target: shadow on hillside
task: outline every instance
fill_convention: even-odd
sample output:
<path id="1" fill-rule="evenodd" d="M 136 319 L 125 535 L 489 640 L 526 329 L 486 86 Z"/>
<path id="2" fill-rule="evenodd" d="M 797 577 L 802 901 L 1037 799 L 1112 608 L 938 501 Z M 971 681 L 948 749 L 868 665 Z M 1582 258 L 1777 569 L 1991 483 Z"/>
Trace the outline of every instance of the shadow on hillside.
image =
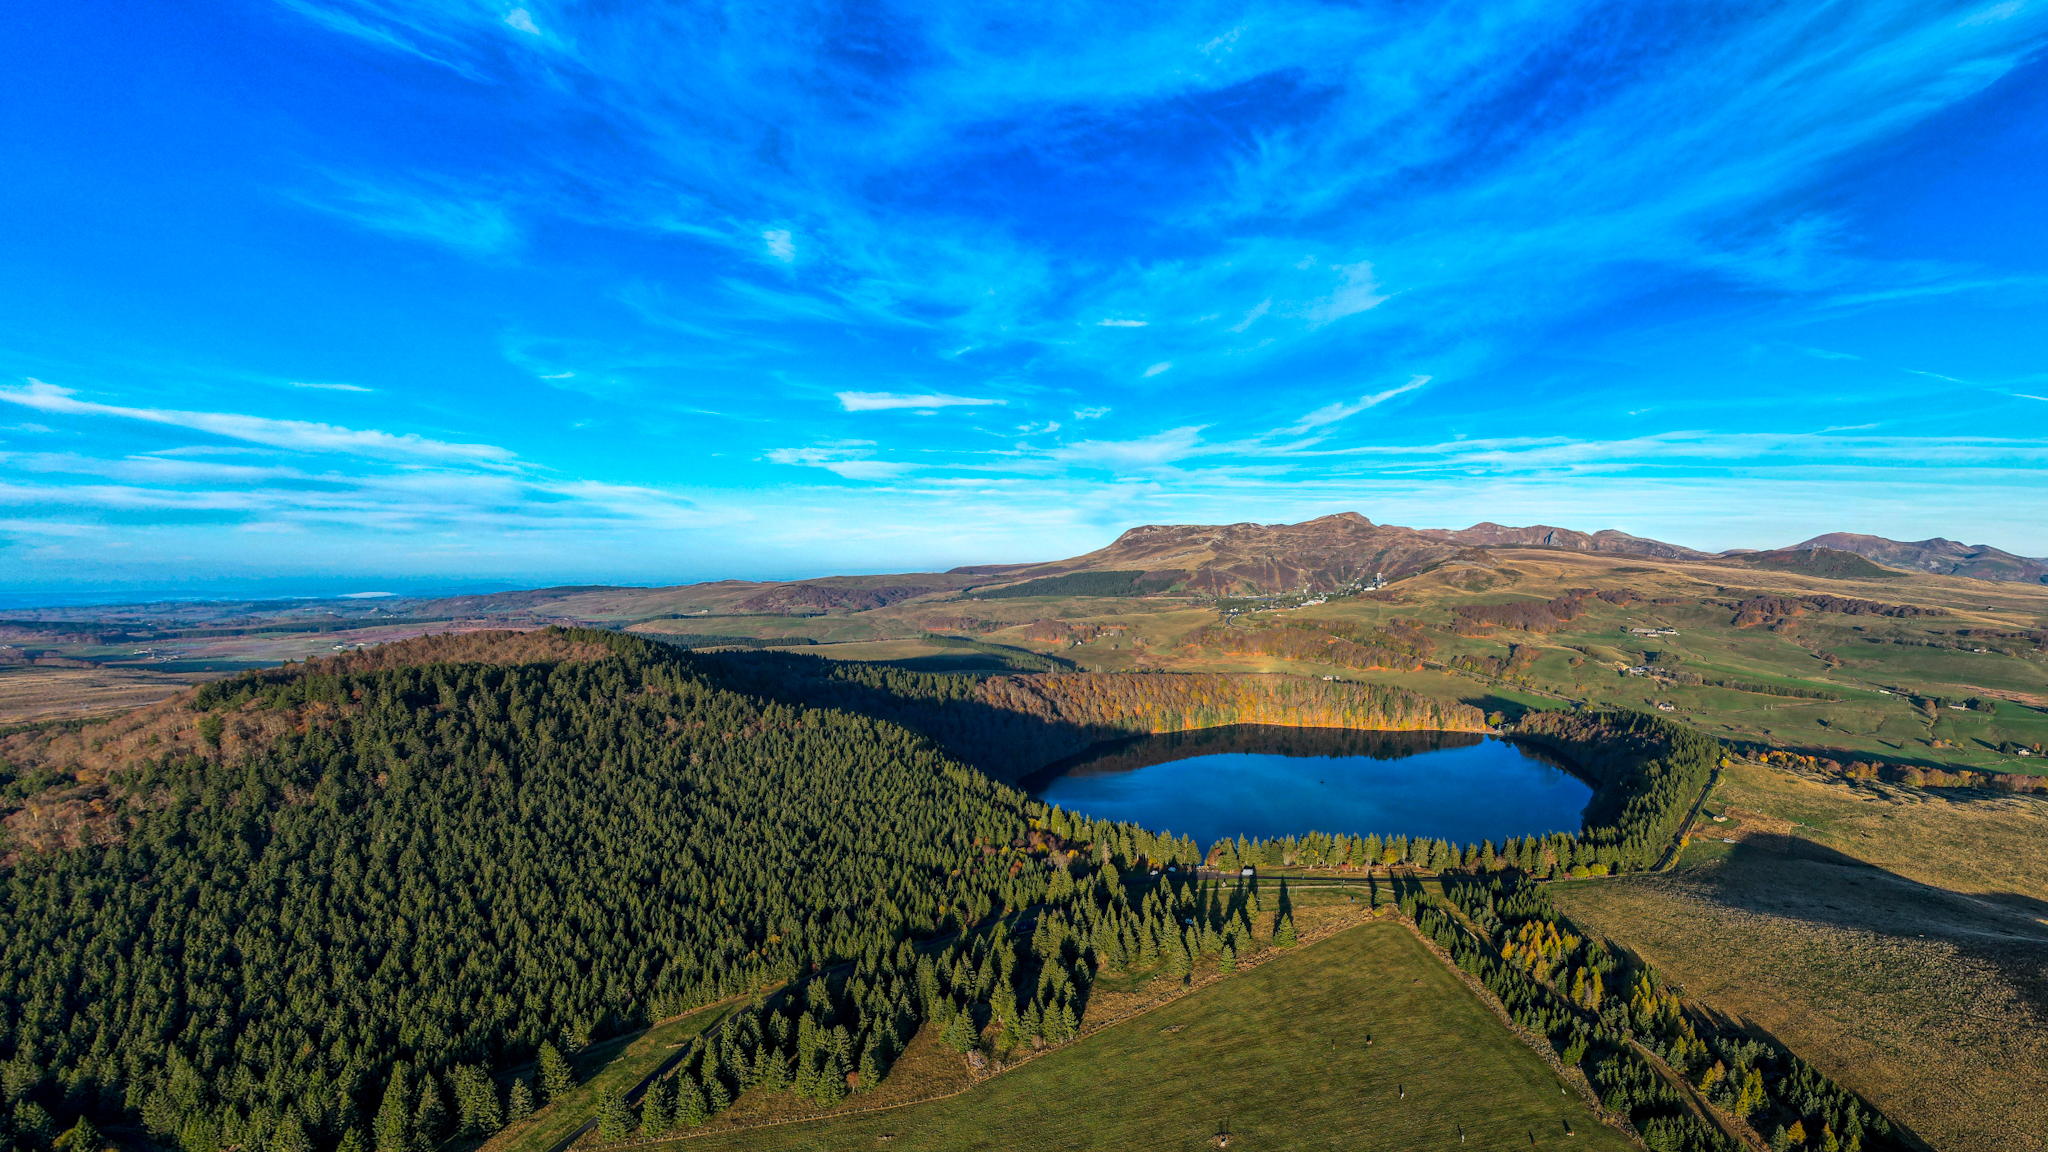
<path id="1" fill-rule="evenodd" d="M 1020 780 L 1019 786 L 1033 791 L 1062 776 L 1114 774 L 1201 756 L 1242 753 L 1304 757 L 1365 757 L 1389 761 L 1440 749 L 1466 747 L 1481 743 L 1485 737 L 1476 733 L 1428 731 L 1379 731 L 1240 724 L 1179 732 L 1129 737 L 1101 743 L 1032 772 Z"/>
<path id="2" fill-rule="evenodd" d="M 774 652 L 744 652 L 701 656 L 694 665 L 724 688 L 801 708 L 833 708 L 901 725 L 928 738 L 953 757 L 998 780 L 1013 784 L 1040 768 L 1127 733 L 996 708 L 974 697 L 971 679 L 932 676 L 929 670 L 837 664 L 815 655 Z"/>
<path id="3" fill-rule="evenodd" d="M 1701 886 L 1706 897 L 1733 908 L 1904 940 L 1939 940 L 1994 968 L 2038 1018 L 2048 1021 L 2048 902 L 2019 893 L 1968 895 L 1925 884 L 1795 835 L 1750 836 L 1719 860 L 1687 869 L 1678 875 Z"/>

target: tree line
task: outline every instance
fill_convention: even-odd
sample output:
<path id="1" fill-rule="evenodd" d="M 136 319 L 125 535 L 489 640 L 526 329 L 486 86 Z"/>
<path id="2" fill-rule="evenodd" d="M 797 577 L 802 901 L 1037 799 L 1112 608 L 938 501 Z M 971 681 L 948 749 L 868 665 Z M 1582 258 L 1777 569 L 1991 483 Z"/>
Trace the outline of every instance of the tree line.
<path id="1" fill-rule="evenodd" d="M 1602 940 L 1578 932 L 1557 914 L 1543 888 L 1511 878 L 1445 884 L 1446 900 L 1419 895 L 1403 899 L 1403 908 L 1425 933 L 1498 997 L 1516 1022 L 1548 1039 L 1564 1063 L 1582 1066 L 1605 1108 L 1628 1117 L 1654 1152 L 1738 1152 L 1741 1146 L 1690 1113 L 1679 1093 L 1634 1046 L 1651 1050 L 1724 1114 L 1751 1125 L 1778 1152 L 1794 1147 L 1832 1152 L 1893 1152 L 1910 1146 L 1882 1113 L 1793 1054 L 1687 1009 L 1654 967 L 1611 950 Z M 1480 931 L 1476 938 L 1451 912 L 1455 907 Z"/>
<path id="2" fill-rule="evenodd" d="M 808 706 L 843 709 L 883 719 L 924 734 L 949 753 L 999 779 L 1010 781 L 1102 742 L 1125 737 L 1248 724 L 1367 730 L 1485 731 L 1487 726 L 1481 710 L 1391 687 L 1279 676 L 1151 673 L 1082 673 L 987 676 L 911 672 L 884 666 L 835 662 L 801 653 L 733 652 L 707 657 L 706 670 L 736 690 Z"/>

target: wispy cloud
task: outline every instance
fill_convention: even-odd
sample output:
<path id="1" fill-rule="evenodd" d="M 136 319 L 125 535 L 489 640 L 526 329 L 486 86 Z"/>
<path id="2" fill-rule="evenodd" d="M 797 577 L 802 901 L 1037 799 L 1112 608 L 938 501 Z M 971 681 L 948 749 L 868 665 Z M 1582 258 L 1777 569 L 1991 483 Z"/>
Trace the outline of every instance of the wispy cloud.
<path id="1" fill-rule="evenodd" d="M 915 470 L 914 464 L 876 460 L 871 442 L 861 441 L 840 441 L 798 448 L 777 448 L 766 453 L 766 458 L 773 463 L 823 469 L 848 480 L 888 480 Z"/>
<path id="2" fill-rule="evenodd" d="M 1148 322 L 1144 320 L 1130 319 L 1117 319 L 1110 318 L 1097 321 L 1097 325 L 1101 327 L 1128 328 L 1140 328 L 1148 326 Z"/>
<path id="3" fill-rule="evenodd" d="M 796 254 L 792 233 L 783 229 L 775 229 L 762 232 L 761 236 L 768 254 L 772 257 L 784 263 L 790 263 L 794 261 Z"/>
<path id="4" fill-rule="evenodd" d="M 385 234 L 437 244 L 474 256 L 498 255 L 517 246 L 520 236 L 505 205 L 476 197 L 456 197 L 395 184 L 380 183 L 336 174 L 331 192 L 300 194 L 301 203 Z"/>
<path id="5" fill-rule="evenodd" d="M 1000 406 L 1008 403 L 1004 399 L 970 397 L 939 393 L 911 394 L 850 391 L 835 393 L 844 411 L 850 412 L 907 409 L 936 409 L 950 407 Z"/>
<path id="6" fill-rule="evenodd" d="M 1299 433 L 1318 427 L 1338 422 L 1358 413 L 1377 406 L 1394 397 L 1420 389 L 1431 381 L 1432 376 L 1418 374 L 1402 385 L 1360 397 L 1357 401 L 1331 403 L 1306 414 L 1290 428 L 1290 432 Z"/>
<path id="7" fill-rule="evenodd" d="M 1163 361 L 1151 365 L 1143 371 L 1142 376 L 1146 378 L 1154 377 L 1172 369 L 1174 365 L 1169 361 Z"/>
<path id="8" fill-rule="evenodd" d="M 372 393 L 373 389 L 357 385 L 344 383 L 326 383 L 293 381 L 288 383 L 290 387 L 301 389 L 332 391 L 355 393 Z"/>
<path id="9" fill-rule="evenodd" d="M 119 406 L 78 399 L 76 391 L 32 379 L 22 388 L 0 388 L 0 401 L 51 414 L 112 417 L 182 428 L 237 440 L 296 451 L 349 453 L 383 458 L 453 460 L 483 463 L 505 463 L 516 459 L 511 451 L 494 445 L 436 440 L 409 433 L 397 434 L 376 430 L 358 430 L 330 424 L 237 414 Z"/>

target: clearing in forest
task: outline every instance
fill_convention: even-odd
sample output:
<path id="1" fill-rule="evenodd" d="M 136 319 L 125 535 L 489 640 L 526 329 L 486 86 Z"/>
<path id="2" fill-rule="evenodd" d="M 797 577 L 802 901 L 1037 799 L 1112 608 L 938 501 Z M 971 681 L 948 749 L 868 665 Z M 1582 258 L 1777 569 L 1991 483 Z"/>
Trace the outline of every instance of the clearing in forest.
<path id="1" fill-rule="evenodd" d="M 1405 927 L 1378 921 L 1344 931 L 1035 1060 L 954 1097 L 882 1112 L 687 1138 L 658 1145 L 665 1152 L 875 1149 L 1203 1149 L 1227 1126 L 1231 1149 L 1352 1150 L 1460 1147 L 1513 1148 L 1623 1149 L 1631 1146 L 1619 1133 L 1600 1125 L 1575 1092 L 1564 1093 L 1554 1072 L 1512 1035 Z"/>

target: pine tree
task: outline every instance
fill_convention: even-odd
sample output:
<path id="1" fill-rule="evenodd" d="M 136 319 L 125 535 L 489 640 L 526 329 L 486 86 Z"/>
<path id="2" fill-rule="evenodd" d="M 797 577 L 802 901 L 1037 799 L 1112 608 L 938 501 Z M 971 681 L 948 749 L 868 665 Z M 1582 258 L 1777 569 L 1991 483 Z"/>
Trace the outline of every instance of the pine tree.
<path id="1" fill-rule="evenodd" d="M 376 1152 L 413 1152 L 413 1109 L 407 1065 L 401 1061 L 394 1064 L 383 1100 L 374 1123 Z"/>
<path id="2" fill-rule="evenodd" d="M 272 1130 L 265 1145 L 266 1152 L 313 1152 L 313 1144 L 307 1135 L 295 1108 L 288 1105 L 278 1124 Z M 83 1148 L 73 1152 L 87 1152 Z"/>
<path id="3" fill-rule="evenodd" d="M 440 1087 L 432 1075 L 423 1075 L 421 1079 L 419 1102 L 414 1116 L 413 1145 L 415 1152 L 424 1152 L 435 1144 L 445 1135 L 446 1111 Z"/>
<path id="4" fill-rule="evenodd" d="M 724 1111 L 731 1103 L 730 1093 L 722 1078 L 714 1075 L 706 1077 L 705 1084 L 708 1111 L 714 1114 Z"/>
<path id="5" fill-rule="evenodd" d="M 1226 942 L 1221 952 L 1220 969 L 1224 973 L 1234 972 L 1237 966 L 1237 954 L 1234 945 Z"/>
<path id="6" fill-rule="evenodd" d="M 696 1128 L 705 1122 L 708 1112 L 707 1104 L 701 1086 L 693 1075 L 685 1073 L 676 1077 L 678 1095 L 677 1116 L 683 1125 Z"/>
<path id="7" fill-rule="evenodd" d="M 972 1025 L 971 1013 L 964 1010 L 955 1014 L 945 1028 L 941 1038 L 948 1046 L 963 1054 L 971 1050 L 976 1046 L 978 1039 Z"/>
<path id="8" fill-rule="evenodd" d="M 649 1139 L 661 1136 L 673 1126 L 674 1112 L 674 1085 L 670 1080 L 657 1078 L 649 1087 L 643 1099 L 641 1114 L 641 1134 Z"/>
<path id="9" fill-rule="evenodd" d="M 858 1069 L 859 1087 L 862 1091 L 872 1091 L 879 1086 L 884 1074 L 877 1053 L 877 1044 L 872 1039 L 863 1051 Z"/>
<path id="10" fill-rule="evenodd" d="M 534 1110 L 533 1094 L 527 1077 L 519 1077 L 514 1080 L 509 1094 L 508 1123 L 517 1123 L 529 1118 Z"/>
<path id="11" fill-rule="evenodd" d="M 503 1117 L 499 1102 L 496 1084 L 480 1066 L 459 1065 L 450 1071 L 449 1079 L 456 1106 L 459 1133 L 466 1136 L 490 1135 L 503 1126 Z"/>
<path id="12" fill-rule="evenodd" d="M 536 1058 L 540 1090 L 545 1101 L 551 1103 L 574 1087 L 574 1077 L 570 1067 L 553 1043 L 543 1042 L 539 1047 Z M 380 1146 L 379 1152 L 387 1152 Z"/>
<path id="13" fill-rule="evenodd" d="M 344 1131 L 337 1142 L 334 1152 L 367 1152 L 366 1143 L 360 1132 L 352 1127 Z"/>
<path id="14" fill-rule="evenodd" d="M 781 1091 L 790 1087 L 788 1057 L 777 1048 L 764 1048 L 757 1058 L 757 1083 L 767 1091 Z"/>
<path id="15" fill-rule="evenodd" d="M 1059 1014 L 1061 1043 L 1069 1042 L 1078 1037 L 1079 1023 L 1071 1003 L 1061 1003 Z"/>
<path id="16" fill-rule="evenodd" d="M 88 1117 L 81 1116 L 71 1128 L 56 1139 L 55 1146 L 63 1152 L 101 1152 L 107 1146 L 103 1137 Z"/>
<path id="17" fill-rule="evenodd" d="M 821 1107 L 828 1108 L 835 1106 L 847 1097 L 849 1090 L 846 1080 L 847 1071 L 841 1058 L 837 1053 L 827 1053 L 820 1070 L 814 1098 Z"/>
<path id="18" fill-rule="evenodd" d="M 602 1144 L 616 1144 L 626 1139 L 632 1127 L 632 1118 L 622 1092 L 615 1088 L 602 1092 L 597 1103 L 596 1113 L 598 1142 Z"/>
<path id="19" fill-rule="evenodd" d="M 1290 948 L 1296 945 L 1297 939 L 1295 927 L 1291 915 L 1283 914 L 1275 934 L 1275 945 L 1284 948 Z"/>

